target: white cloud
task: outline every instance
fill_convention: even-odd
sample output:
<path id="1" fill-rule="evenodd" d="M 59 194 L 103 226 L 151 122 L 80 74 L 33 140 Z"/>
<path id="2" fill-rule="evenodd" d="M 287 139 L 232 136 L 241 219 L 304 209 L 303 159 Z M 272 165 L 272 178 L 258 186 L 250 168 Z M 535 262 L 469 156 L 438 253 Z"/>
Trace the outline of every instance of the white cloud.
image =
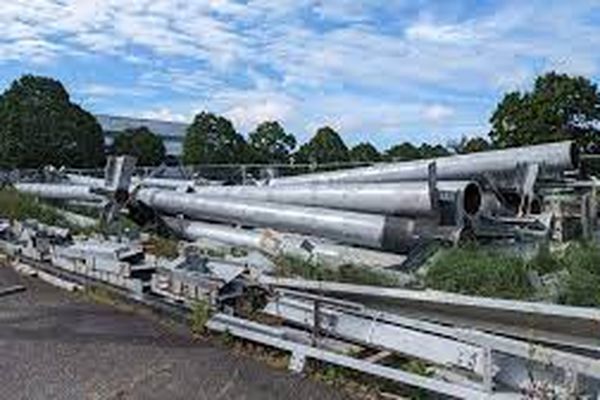
<path id="1" fill-rule="evenodd" d="M 424 107 L 424 108 L 422 113 L 423 117 L 427 122 L 438 123 L 448 119 L 454 115 L 454 109 L 450 107 L 440 104 L 434 104 Z"/>
<path id="2" fill-rule="evenodd" d="M 185 115 L 180 113 L 174 112 L 170 109 L 166 107 L 163 107 L 158 109 L 152 110 L 142 111 L 135 116 L 143 119 L 153 119 L 165 121 L 180 122 L 188 123 L 192 120 L 193 116 Z"/>
<path id="3" fill-rule="evenodd" d="M 420 40 L 443 43 L 462 44 L 476 37 L 475 33 L 463 26 L 457 25 L 435 25 L 437 24 L 419 22 L 408 27 L 406 31 L 406 35 L 409 40 Z"/>

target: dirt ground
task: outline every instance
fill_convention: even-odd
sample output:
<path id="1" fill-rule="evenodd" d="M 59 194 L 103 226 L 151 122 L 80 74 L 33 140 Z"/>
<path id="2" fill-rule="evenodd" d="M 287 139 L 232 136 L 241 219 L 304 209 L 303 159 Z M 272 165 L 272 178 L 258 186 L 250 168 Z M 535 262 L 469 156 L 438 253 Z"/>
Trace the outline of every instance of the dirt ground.
<path id="1" fill-rule="evenodd" d="M 245 356 L 236 355 L 228 349 L 215 343 L 194 341 L 188 334 L 168 327 L 152 318 L 89 301 L 81 297 L 50 286 L 36 279 L 19 276 L 10 268 L 0 266 L 0 288 L 20 283 L 27 287 L 27 291 L 0 298 L 0 399 L 44 399 L 120 399 L 211 399 L 260 399 L 342 399 L 348 396 L 327 385 L 279 370 Z"/>

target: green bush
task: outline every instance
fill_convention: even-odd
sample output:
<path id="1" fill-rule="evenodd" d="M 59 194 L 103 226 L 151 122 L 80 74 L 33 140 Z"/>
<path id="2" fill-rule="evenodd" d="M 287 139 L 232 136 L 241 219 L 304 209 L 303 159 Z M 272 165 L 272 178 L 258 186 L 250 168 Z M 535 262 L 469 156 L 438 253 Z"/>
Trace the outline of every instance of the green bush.
<path id="1" fill-rule="evenodd" d="M 285 277 L 299 277 L 309 280 L 332 281 L 337 282 L 389 287 L 398 286 L 399 282 L 392 274 L 366 267 L 348 264 L 337 267 L 332 267 L 322 263 L 307 261 L 296 257 L 282 256 L 275 260 L 277 268 L 276 272 L 278 276 Z"/>
<path id="2" fill-rule="evenodd" d="M 193 304 L 191 312 L 190 321 L 190 327 L 193 334 L 198 335 L 203 335 L 206 331 L 205 325 L 209 320 L 211 315 L 211 311 L 209 303 L 205 301 L 198 300 Z"/>
<path id="3" fill-rule="evenodd" d="M 564 304 L 580 306 L 600 306 L 600 249 L 597 245 L 586 243 L 571 243 L 566 249 L 560 260 L 561 264 L 569 272 L 567 280 L 564 286 L 564 291 L 560 297 L 559 301 Z"/>
<path id="4" fill-rule="evenodd" d="M 474 246 L 444 250 L 434 258 L 425 276 L 425 282 L 428 288 L 465 294 L 514 299 L 524 299 L 533 297 L 534 289 L 529 282 L 526 271 L 533 270 L 542 275 L 562 270 L 567 272 L 566 278 L 561 278 L 558 301 L 563 304 L 579 306 L 600 306 L 600 248 L 595 244 L 579 242 L 572 242 L 563 251 L 551 252 L 548 247 L 542 246 L 534 258 L 528 261 L 520 257 Z"/>
<path id="5" fill-rule="evenodd" d="M 519 257 L 507 255 L 502 253 L 470 246 L 470 247 L 446 249 L 434 258 L 425 275 L 425 282 L 428 287 L 433 289 L 471 295 L 517 299 L 528 298 L 533 292 L 527 276 L 527 264 Z"/>
<path id="6" fill-rule="evenodd" d="M 178 245 L 178 241 L 173 239 L 157 236 L 152 236 L 149 240 L 144 243 L 144 247 L 147 252 L 154 255 L 158 257 L 163 257 L 169 259 L 173 259 L 177 258 L 179 254 Z"/>
<path id="7" fill-rule="evenodd" d="M 35 219 L 42 223 L 50 225 L 68 226 L 67 222 L 61 215 L 51 208 L 37 201 L 35 197 L 21 193 L 11 188 L 0 189 L 0 217 L 15 220 Z"/>

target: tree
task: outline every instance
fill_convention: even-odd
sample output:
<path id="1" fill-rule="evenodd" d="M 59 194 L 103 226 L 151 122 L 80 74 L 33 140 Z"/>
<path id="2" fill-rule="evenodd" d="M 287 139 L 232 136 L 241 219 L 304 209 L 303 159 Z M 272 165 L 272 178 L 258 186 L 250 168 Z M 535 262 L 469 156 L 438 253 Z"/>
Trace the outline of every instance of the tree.
<path id="1" fill-rule="evenodd" d="M 426 159 L 430 158 L 434 158 L 447 156 L 451 153 L 443 146 L 438 144 L 433 146 L 426 143 L 423 143 L 418 149 L 420 158 Z"/>
<path id="2" fill-rule="evenodd" d="M 0 96 L 0 165 L 6 167 L 35 168 L 50 164 L 74 167 L 96 167 L 104 164 L 104 139 L 102 130 L 95 117 L 77 105 L 71 102 L 68 93 L 59 81 L 45 77 L 25 75 L 12 83 L 9 89 Z"/>
<path id="3" fill-rule="evenodd" d="M 485 138 L 479 137 L 473 137 L 469 138 L 465 136 L 463 136 L 460 141 L 454 143 L 450 145 L 454 151 L 458 154 L 465 154 L 478 152 L 491 150 L 492 146 Z"/>
<path id="4" fill-rule="evenodd" d="M 363 142 L 353 147 L 350 151 L 350 157 L 351 161 L 358 162 L 376 162 L 381 160 L 381 155 L 377 149 L 371 144 L 366 142 Z"/>
<path id="5" fill-rule="evenodd" d="M 296 145 L 296 138 L 291 134 L 286 133 L 282 126 L 276 121 L 267 121 L 258 125 L 254 132 L 249 134 L 248 146 L 252 156 L 253 161 L 259 163 L 271 163 L 269 164 L 279 163 L 283 164 L 289 162 L 290 155 Z"/>
<path id="6" fill-rule="evenodd" d="M 183 148 L 183 163 L 188 164 L 215 163 L 240 163 L 245 162 L 247 153 L 245 140 L 241 135 L 236 132 L 231 122 L 227 119 L 221 116 L 206 112 L 202 112 L 195 117 L 192 124 L 188 127 L 184 141 Z"/>
<path id="7" fill-rule="evenodd" d="M 164 144 L 162 138 L 157 135 L 144 126 L 132 129 L 127 129 L 116 136 L 114 140 L 113 146 L 115 154 L 119 155 L 126 154 L 137 157 L 137 164 L 141 166 L 155 166 L 159 165 L 165 160 L 166 154 L 166 149 Z"/>
<path id="8" fill-rule="evenodd" d="M 349 152 L 347 147 L 338 133 L 330 127 L 326 126 L 318 129 L 316 133 L 310 141 L 301 146 L 296 155 L 297 162 L 308 162 L 325 163 L 349 161 Z"/>
<path id="9" fill-rule="evenodd" d="M 413 160 L 421 158 L 421 155 L 419 149 L 415 147 L 415 146 L 408 142 L 403 143 L 398 145 L 393 146 L 386 151 L 384 156 L 386 160 L 391 161 L 398 161 Z"/>
<path id="10" fill-rule="evenodd" d="M 492 127 L 490 134 L 493 144 L 499 147 L 505 147 L 525 145 L 569 139 L 575 140 L 580 144 L 588 146 L 598 141 L 600 137 L 600 95 L 596 85 L 591 83 L 588 79 L 551 72 L 536 79 L 533 90 L 529 92 L 513 92 L 506 94 L 495 110 L 490 120 Z"/>

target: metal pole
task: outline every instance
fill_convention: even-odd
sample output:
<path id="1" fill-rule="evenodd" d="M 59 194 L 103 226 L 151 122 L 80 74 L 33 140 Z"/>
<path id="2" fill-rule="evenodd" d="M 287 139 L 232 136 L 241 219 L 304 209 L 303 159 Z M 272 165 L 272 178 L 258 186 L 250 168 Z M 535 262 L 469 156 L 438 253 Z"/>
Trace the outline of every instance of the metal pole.
<path id="1" fill-rule="evenodd" d="M 381 249 L 397 251 L 406 249 L 407 244 L 412 244 L 423 236 L 430 237 L 438 237 L 440 232 L 436 223 L 429 220 L 418 221 L 411 218 L 404 218 L 312 207 L 307 207 L 292 205 L 220 198 L 203 198 L 196 195 L 155 189 L 141 189 L 136 196 L 137 200 L 161 212 L 175 215 L 182 214 L 192 218 L 225 222 L 250 226 L 266 227 L 287 231 L 330 238 L 345 243 Z M 452 238 L 461 232 L 448 232 L 445 230 L 440 234 L 445 237 L 449 234 Z"/>
<path id="2" fill-rule="evenodd" d="M 258 201 L 321 207 L 391 215 L 418 216 L 434 216 L 437 210 L 437 204 L 432 199 L 430 184 L 426 182 L 385 183 L 373 184 L 369 183 L 355 184 L 323 184 L 288 186 L 226 186 L 200 187 L 196 188 L 196 195 L 209 198 L 220 197 L 230 199 L 244 199 Z M 438 184 L 437 189 L 442 192 L 462 192 L 463 203 L 458 205 L 469 215 L 473 215 L 478 212 L 481 204 L 481 190 L 477 183 L 468 181 L 452 182 L 445 181 Z"/>
<path id="3" fill-rule="evenodd" d="M 460 180 L 476 178 L 484 173 L 511 171 L 516 169 L 520 165 L 528 163 L 539 164 L 543 171 L 551 172 L 578 167 L 579 156 L 578 150 L 574 143 L 570 141 L 554 143 L 469 154 L 444 157 L 434 159 L 376 165 L 368 167 L 279 178 L 271 181 L 270 185 L 292 185 L 308 183 L 335 183 L 380 182 L 423 181 L 428 179 L 428 165 L 432 162 L 436 162 L 437 172 L 437 178 L 441 180 Z"/>
<path id="4" fill-rule="evenodd" d="M 397 254 L 347 246 L 326 242 L 318 238 L 286 234 L 270 230 L 253 230 L 233 227 L 225 225 L 194 221 L 189 221 L 167 217 L 163 219 L 169 228 L 186 239 L 191 240 L 207 239 L 235 246 L 245 247 L 257 249 L 272 255 L 285 255 L 307 260 L 316 255 L 319 260 L 333 267 L 350 264 L 379 268 L 402 265 L 407 257 Z M 310 242 L 312 247 L 309 252 L 306 248 L 305 242 Z"/>
<path id="5" fill-rule="evenodd" d="M 102 201 L 104 197 L 93 192 L 91 187 L 86 186 L 46 183 L 16 183 L 14 186 L 19 192 L 26 193 L 31 195 L 48 199 L 63 200 L 90 201 Z"/>

